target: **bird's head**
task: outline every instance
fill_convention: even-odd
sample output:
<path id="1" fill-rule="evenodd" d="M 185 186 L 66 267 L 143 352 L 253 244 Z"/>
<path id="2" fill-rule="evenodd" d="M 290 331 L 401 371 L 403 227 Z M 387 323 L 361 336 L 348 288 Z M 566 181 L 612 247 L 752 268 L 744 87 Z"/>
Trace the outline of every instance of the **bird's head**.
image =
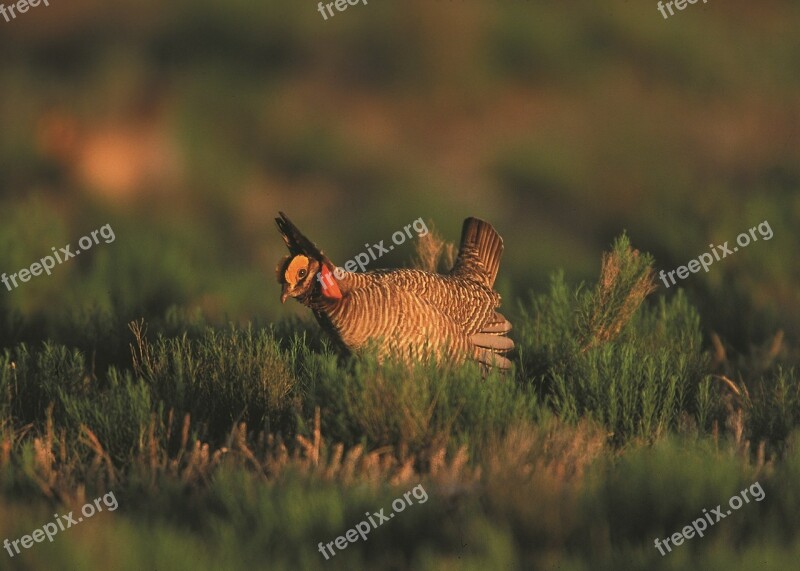
<path id="1" fill-rule="evenodd" d="M 289 255 L 282 258 L 275 270 L 279 284 L 284 287 L 281 292 L 281 304 L 292 296 L 307 306 L 309 301 L 314 301 L 320 297 L 330 300 L 342 299 L 342 292 L 339 288 L 339 284 L 334 275 L 338 270 L 323 252 L 300 231 L 283 212 L 279 212 L 280 216 L 275 219 L 284 242 L 289 250 Z"/>
<path id="2" fill-rule="evenodd" d="M 290 297 L 303 298 L 313 293 L 315 287 L 319 287 L 322 283 L 316 278 L 321 266 L 318 261 L 301 254 L 285 256 L 281 260 L 276 269 L 276 276 L 282 287 L 281 300 L 282 304 Z"/>

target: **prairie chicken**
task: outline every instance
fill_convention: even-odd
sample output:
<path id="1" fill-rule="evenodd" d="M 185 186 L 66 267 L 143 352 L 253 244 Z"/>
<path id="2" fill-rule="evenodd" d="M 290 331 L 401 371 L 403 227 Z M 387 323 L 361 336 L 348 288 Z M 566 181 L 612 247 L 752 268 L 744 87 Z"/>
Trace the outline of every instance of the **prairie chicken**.
<path id="1" fill-rule="evenodd" d="M 472 358 L 485 366 L 507 370 L 512 364 L 504 355 L 514 347 L 513 341 L 505 335 L 511 330 L 511 323 L 495 310 L 500 304 L 500 296 L 493 288 L 503 249 L 502 239 L 489 223 L 470 217 L 464 221 L 459 252 L 452 270 L 447 275 L 414 269 L 377 270 L 354 274 L 335 267 L 328 257 L 300 232 L 283 212 L 276 222 L 290 253 L 281 260 L 276 269 L 277 280 L 282 286 L 281 302 L 292 296 L 312 311 L 320 324 L 346 352 L 357 352 L 373 342 L 377 343 L 379 359 L 393 353 L 406 362 L 434 356 L 439 360 L 458 363 Z"/>

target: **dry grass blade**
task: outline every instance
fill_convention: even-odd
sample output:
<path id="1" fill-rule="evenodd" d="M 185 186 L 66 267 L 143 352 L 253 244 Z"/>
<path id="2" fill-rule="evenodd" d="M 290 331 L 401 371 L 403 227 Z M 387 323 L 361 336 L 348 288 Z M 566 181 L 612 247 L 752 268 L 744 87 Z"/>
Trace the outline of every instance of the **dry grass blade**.
<path id="1" fill-rule="evenodd" d="M 413 267 L 426 271 L 435 273 L 436 272 L 446 273 L 452 269 L 456 256 L 456 248 L 454 244 L 445 240 L 439 236 L 433 227 L 432 223 L 428 222 L 428 226 L 430 229 L 428 234 L 419 237 L 416 244 L 416 254 L 412 261 Z"/>
<path id="2" fill-rule="evenodd" d="M 741 397 L 741 392 L 734 382 L 730 379 L 724 375 L 713 374 L 712 377 L 722 382 L 738 397 Z"/>
<path id="3" fill-rule="evenodd" d="M 589 296 L 587 304 L 580 316 L 579 328 L 582 339 L 582 352 L 615 339 L 638 309 L 646 297 L 656 289 L 651 257 L 632 248 L 625 234 L 614 245 L 612 251 L 603 254 L 600 278 L 594 290 Z"/>
<path id="4" fill-rule="evenodd" d="M 81 432 L 81 442 L 89 446 L 96 453 L 95 467 L 101 463 L 105 464 L 109 484 L 112 485 L 116 484 L 117 480 L 116 472 L 111 458 L 105 451 L 99 440 L 92 430 L 88 426 L 81 424 L 80 428 Z"/>

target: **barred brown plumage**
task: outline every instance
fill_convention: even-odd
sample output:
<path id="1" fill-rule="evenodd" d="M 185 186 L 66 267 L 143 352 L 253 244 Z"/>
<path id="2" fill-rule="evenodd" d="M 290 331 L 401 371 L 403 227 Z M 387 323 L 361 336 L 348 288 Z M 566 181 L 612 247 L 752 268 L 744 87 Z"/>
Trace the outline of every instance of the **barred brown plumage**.
<path id="1" fill-rule="evenodd" d="M 433 356 L 444 361 L 461 362 L 469 358 L 490 367 L 509 369 L 512 364 L 505 356 L 515 345 L 506 335 L 511 329 L 511 323 L 495 310 L 501 303 L 500 295 L 493 289 L 503 249 L 503 240 L 489 223 L 472 217 L 464 221 L 459 252 L 452 270 L 447 275 L 414 269 L 376 270 L 360 273 L 338 271 L 328 257 L 300 232 L 283 212 L 276 222 L 290 253 L 280 261 L 276 270 L 278 281 L 282 286 L 282 302 L 291 296 L 311 309 L 320 324 L 346 351 L 357 352 L 373 342 L 377 343 L 380 358 L 395 354 L 405 360 L 421 360 Z"/>

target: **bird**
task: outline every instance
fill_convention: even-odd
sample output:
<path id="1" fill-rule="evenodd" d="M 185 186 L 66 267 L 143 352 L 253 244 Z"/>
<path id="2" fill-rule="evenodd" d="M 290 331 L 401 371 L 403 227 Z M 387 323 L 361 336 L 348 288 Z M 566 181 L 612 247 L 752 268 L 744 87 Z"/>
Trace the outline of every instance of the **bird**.
<path id="1" fill-rule="evenodd" d="M 281 303 L 292 297 L 312 311 L 322 329 L 330 335 L 345 355 L 362 353 L 375 343 L 380 362 L 393 355 L 408 364 L 434 358 L 439 363 L 460 364 L 470 360 L 479 363 L 485 374 L 494 367 L 504 373 L 513 366 L 506 354 L 514 348 L 514 341 L 506 335 L 513 329 L 511 323 L 496 310 L 501 304 L 501 296 L 493 289 L 503 250 L 503 241 L 492 225 L 478 218 L 470 217 L 464 220 L 458 253 L 450 273 L 438 273 L 409 268 L 372 270 L 364 272 L 350 272 L 338 267 L 290 221 L 282 211 L 275 221 L 289 252 L 276 266 L 277 281 L 281 286 Z"/>

